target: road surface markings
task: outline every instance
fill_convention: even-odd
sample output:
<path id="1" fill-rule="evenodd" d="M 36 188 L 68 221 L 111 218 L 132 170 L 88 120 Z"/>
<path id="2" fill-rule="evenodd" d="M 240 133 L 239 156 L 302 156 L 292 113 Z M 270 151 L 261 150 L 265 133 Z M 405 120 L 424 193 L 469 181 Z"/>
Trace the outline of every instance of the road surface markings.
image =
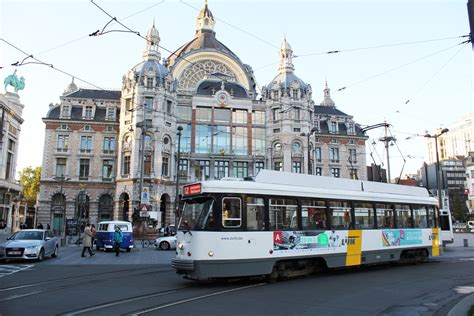
<path id="1" fill-rule="evenodd" d="M 474 293 L 474 286 L 459 286 L 453 289 L 459 294 L 467 294 Z"/>
<path id="2" fill-rule="evenodd" d="M 196 297 L 179 301 L 172 303 L 167 304 L 158 306 L 148 309 L 132 313 L 131 316 L 136 316 L 141 315 L 158 310 L 189 302 L 197 300 L 204 299 L 210 297 L 224 294 L 228 293 L 242 290 L 255 287 L 260 286 L 267 284 L 268 283 L 260 283 L 258 284 L 241 287 L 228 290 L 221 291 L 209 294 Z"/>
<path id="3" fill-rule="evenodd" d="M 25 270 L 30 268 L 34 266 L 35 265 L 0 265 L 0 278 L 6 276 Z"/>

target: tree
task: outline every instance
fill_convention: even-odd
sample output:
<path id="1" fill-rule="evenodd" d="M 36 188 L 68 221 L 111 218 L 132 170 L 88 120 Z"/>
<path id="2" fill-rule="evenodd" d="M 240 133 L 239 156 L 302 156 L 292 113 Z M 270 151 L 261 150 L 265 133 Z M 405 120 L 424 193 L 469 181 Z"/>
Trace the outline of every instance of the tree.
<path id="1" fill-rule="evenodd" d="M 20 172 L 20 182 L 22 189 L 23 199 L 30 205 L 35 205 L 36 203 L 37 194 L 39 190 L 41 175 L 41 167 L 32 168 L 31 166 L 23 168 Z"/>

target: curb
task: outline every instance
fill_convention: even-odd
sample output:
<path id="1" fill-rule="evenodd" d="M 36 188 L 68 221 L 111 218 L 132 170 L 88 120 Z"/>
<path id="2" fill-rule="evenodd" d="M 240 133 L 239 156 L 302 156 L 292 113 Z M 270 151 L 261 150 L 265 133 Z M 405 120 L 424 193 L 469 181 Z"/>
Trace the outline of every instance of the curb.
<path id="1" fill-rule="evenodd" d="M 466 296 L 460 301 L 448 312 L 447 316 L 458 316 L 463 315 L 461 316 L 467 315 L 468 312 L 472 305 L 474 305 L 474 293 L 473 293 Z"/>

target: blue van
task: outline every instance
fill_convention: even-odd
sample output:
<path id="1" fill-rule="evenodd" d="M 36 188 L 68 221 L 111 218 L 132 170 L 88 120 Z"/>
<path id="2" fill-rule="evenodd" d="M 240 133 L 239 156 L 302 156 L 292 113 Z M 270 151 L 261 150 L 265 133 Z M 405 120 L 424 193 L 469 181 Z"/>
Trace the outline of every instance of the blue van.
<path id="1" fill-rule="evenodd" d="M 134 249 L 134 242 L 132 226 L 130 222 L 124 221 L 102 221 L 104 222 L 99 222 L 98 227 L 96 234 L 96 249 L 99 250 L 102 248 L 105 250 L 112 249 L 113 247 L 113 237 L 115 229 L 115 226 L 119 226 L 121 230 L 123 235 L 123 239 L 120 245 L 120 249 L 126 249 L 127 252 L 130 252 L 133 247 Z"/>

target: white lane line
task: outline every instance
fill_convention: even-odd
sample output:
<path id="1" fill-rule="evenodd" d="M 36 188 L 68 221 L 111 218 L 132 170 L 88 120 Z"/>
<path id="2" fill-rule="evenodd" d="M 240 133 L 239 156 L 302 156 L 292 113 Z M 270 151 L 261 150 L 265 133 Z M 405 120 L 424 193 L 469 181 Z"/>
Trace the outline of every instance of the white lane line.
<path id="1" fill-rule="evenodd" d="M 172 303 L 167 304 L 144 310 L 136 312 L 131 314 L 131 316 L 136 316 L 141 315 L 158 310 L 181 304 L 210 297 L 224 294 L 228 293 L 242 290 L 259 286 L 267 284 L 268 283 L 260 283 L 258 284 L 236 288 L 213 293 L 196 297 L 179 301 Z"/>
<path id="2" fill-rule="evenodd" d="M 15 295 L 11 296 L 1 299 L 0 298 L 0 302 L 2 302 L 16 299 L 21 298 L 28 296 L 34 295 L 42 292 L 38 291 L 34 291 L 36 292 L 31 292 L 23 294 Z"/>
<path id="3" fill-rule="evenodd" d="M 128 299 L 118 301 L 92 307 L 79 310 L 72 312 L 67 313 L 62 315 L 68 316 L 77 315 L 105 308 L 130 302 L 147 298 L 162 296 L 164 295 L 171 294 L 172 294 L 179 291 L 177 290 L 171 290 L 169 291 L 152 294 L 145 295 Z"/>
<path id="4" fill-rule="evenodd" d="M 2 277 L 28 269 L 32 267 L 34 267 L 34 265 L 23 265 L 19 266 L 9 266 L 12 267 L 16 268 L 14 269 L 5 269 L 4 271 L 0 272 L 0 277 Z M 1 271 L 1 267 L 0 269 Z"/>

